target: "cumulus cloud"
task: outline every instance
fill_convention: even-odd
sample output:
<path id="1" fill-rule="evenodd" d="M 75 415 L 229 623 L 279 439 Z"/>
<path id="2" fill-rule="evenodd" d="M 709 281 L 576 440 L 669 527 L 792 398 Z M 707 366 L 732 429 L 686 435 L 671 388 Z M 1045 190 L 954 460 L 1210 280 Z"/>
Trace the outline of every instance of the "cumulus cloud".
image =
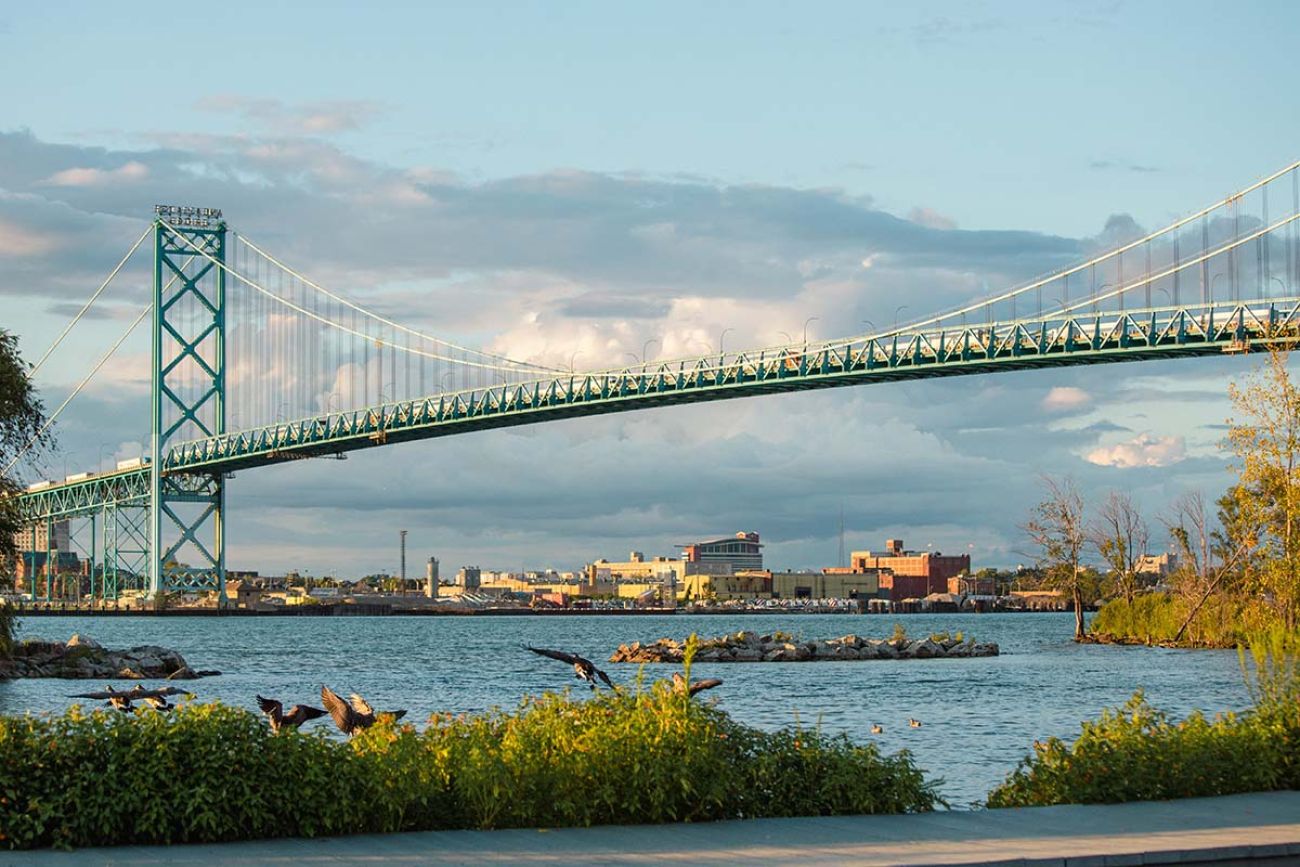
<path id="1" fill-rule="evenodd" d="M 48 178 L 46 183 L 54 186 L 75 187 L 101 186 L 111 184 L 136 182 L 145 179 L 149 173 L 149 168 L 137 160 L 132 160 L 116 168 L 108 170 L 89 167 L 76 167 L 60 170 Z"/>
<path id="2" fill-rule="evenodd" d="M 1154 437 L 1145 432 L 1132 439 L 1109 446 L 1100 446 L 1088 452 L 1085 458 L 1088 462 L 1096 465 L 1123 468 L 1148 467 L 1165 467 L 1181 462 L 1186 458 L 1185 440 L 1183 436 Z"/>
<path id="3" fill-rule="evenodd" d="M 379 103 L 366 100 L 350 100 L 322 101 L 291 105 L 275 99 L 251 98 L 233 94 L 217 94 L 200 99 L 195 106 L 200 109 L 213 112 L 238 115 L 259 128 L 282 134 L 323 135 L 359 129 L 381 112 Z"/>
<path id="4" fill-rule="evenodd" d="M 1048 392 L 1041 402 L 1043 408 L 1052 412 L 1066 412 L 1079 409 L 1090 404 L 1093 397 L 1085 390 L 1072 386 L 1054 386 Z"/>

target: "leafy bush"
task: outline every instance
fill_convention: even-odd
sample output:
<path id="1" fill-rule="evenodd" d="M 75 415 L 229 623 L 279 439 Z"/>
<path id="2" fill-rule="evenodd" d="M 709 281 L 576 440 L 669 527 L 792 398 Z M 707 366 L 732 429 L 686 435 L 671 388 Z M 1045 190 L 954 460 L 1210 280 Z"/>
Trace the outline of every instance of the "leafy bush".
<path id="1" fill-rule="evenodd" d="M 1104 803 L 1222 795 L 1253 791 L 1264 791 L 1295 786 L 1300 765 L 1295 750 L 1300 740 L 1300 712 L 1252 713 L 1207 719 L 1198 712 L 1179 722 L 1171 722 L 1165 714 L 1149 706 L 1140 690 L 1119 710 L 1106 709 L 1099 720 L 1083 724 L 1080 736 L 1072 745 L 1055 738 L 1035 745 L 1035 752 L 989 794 L 988 807 L 1035 806 L 1068 803 Z"/>
<path id="2" fill-rule="evenodd" d="M 215 841 L 268 837 L 462 828 L 490 828 L 713 820 L 744 817 L 921 811 L 932 809 L 939 797 L 905 752 L 883 757 L 875 747 L 799 729 L 767 734 L 738 724 L 717 708 L 658 683 L 630 694 L 605 693 L 585 701 L 555 694 L 525 700 L 516 712 L 495 711 L 470 717 L 435 716 L 424 731 L 381 723 L 349 742 L 329 737 L 322 729 L 273 735 L 254 713 L 218 704 L 189 704 L 169 713 L 70 710 L 59 718 L 0 717 L 0 843 L 11 848 Z"/>

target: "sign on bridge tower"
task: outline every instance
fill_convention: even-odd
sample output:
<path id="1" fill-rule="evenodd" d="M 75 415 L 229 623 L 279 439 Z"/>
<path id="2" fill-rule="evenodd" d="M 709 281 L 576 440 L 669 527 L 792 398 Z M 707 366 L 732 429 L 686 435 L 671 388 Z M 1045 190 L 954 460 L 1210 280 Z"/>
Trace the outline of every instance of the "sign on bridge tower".
<path id="1" fill-rule="evenodd" d="M 224 517 L 225 509 L 225 472 L 219 471 L 203 474 L 164 475 L 163 461 L 170 443 L 219 436 L 226 432 L 226 278 L 225 267 L 227 230 L 219 209 L 161 205 L 155 207 L 154 236 L 155 245 L 152 344 L 152 410 L 150 486 L 150 592 L 159 600 L 162 593 L 178 591 L 216 591 L 224 597 L 225 577 Z"/>

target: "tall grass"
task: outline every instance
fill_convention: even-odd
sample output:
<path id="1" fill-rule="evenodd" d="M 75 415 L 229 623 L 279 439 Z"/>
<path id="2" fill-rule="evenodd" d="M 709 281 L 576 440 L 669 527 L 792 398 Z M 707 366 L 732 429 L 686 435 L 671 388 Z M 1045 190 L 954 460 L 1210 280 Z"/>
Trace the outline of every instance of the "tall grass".
<path id="1" fill-rule="evenodd" d="M 738 724 L 720 709 L 657 684 L 633 692 L 576 700 L 564 694 L 525 700 L 516 711 L 433 718 L 425 729 L 381 724 L 347 743 L 321 732 L 272 734 L 255 714 L 219 704 L 187 705 L 166 714 L 71 710 L 59 717 L 0 717 L 0 844 L 13 848 L 189 842 L 388 831 L 702 821 L 745 817 L 929 811 L 938 801 L 934 783 L 927 782 L 906 753 L 882 756 L 876 747 L 797 728 L 769 734 Z"/>
<path id="2" fill-rule="evenodd" d="M 1104 604 L 1091 621 L 1090 632 L 1094 635 L 1118 640 L 1154 644 L 1173 642 L 1188 612 L 1185 600 L 1163 593 L 1144 593 L 1130 600 L 1114 599 Z M 1252 636 L 1277 621 L 1270 611 L 1255 600 L 1217 597 L 1208 601 L 1197 613 L 1179 643 L 1189 646 L 1230 648 L 1249 641 Z"/>

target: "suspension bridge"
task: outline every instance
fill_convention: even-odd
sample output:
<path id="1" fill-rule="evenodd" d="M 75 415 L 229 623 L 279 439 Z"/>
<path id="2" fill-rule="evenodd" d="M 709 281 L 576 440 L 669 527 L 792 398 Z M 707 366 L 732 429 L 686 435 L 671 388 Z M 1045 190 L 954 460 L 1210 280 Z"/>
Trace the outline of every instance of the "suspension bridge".
<path id="1" fill-rule="evenodd" d="M 47 564 L 43 581 L 29 568 L 27 583 L 32 599 L 54 599 L 69 593 L 56 579 L 56 522 L 69 522 L 90 565 L 88 588 L 77 581 L 73 597 L 115 598 L 125 589 L 144 591 L 158 600 L 173 592 L 224 592 L 226 572 L 226 487 L 232 473 L 404 442 L 561 419 L 767 394 L 945 376 L 1244 352 L 1300 340 L 1300 168 L 1299 161 L 1193 214 L 1072 266 L 964 305 L 871 333 L 581 371 L 556 368 L 459 344 L 407 327 L 311 280 L 227 225 L 218 209 L 159 205 L 149 226 L 33 368 L 34 375 L 140 249 L 152 245 L 152 301 L 50 417 L 52 424 L 136 327 L 151 322 L 151 426 L 147 453 L 108 472 L 82 472 L 33 483 L 17 498 L 29 530 L 24 555 Z"/>

